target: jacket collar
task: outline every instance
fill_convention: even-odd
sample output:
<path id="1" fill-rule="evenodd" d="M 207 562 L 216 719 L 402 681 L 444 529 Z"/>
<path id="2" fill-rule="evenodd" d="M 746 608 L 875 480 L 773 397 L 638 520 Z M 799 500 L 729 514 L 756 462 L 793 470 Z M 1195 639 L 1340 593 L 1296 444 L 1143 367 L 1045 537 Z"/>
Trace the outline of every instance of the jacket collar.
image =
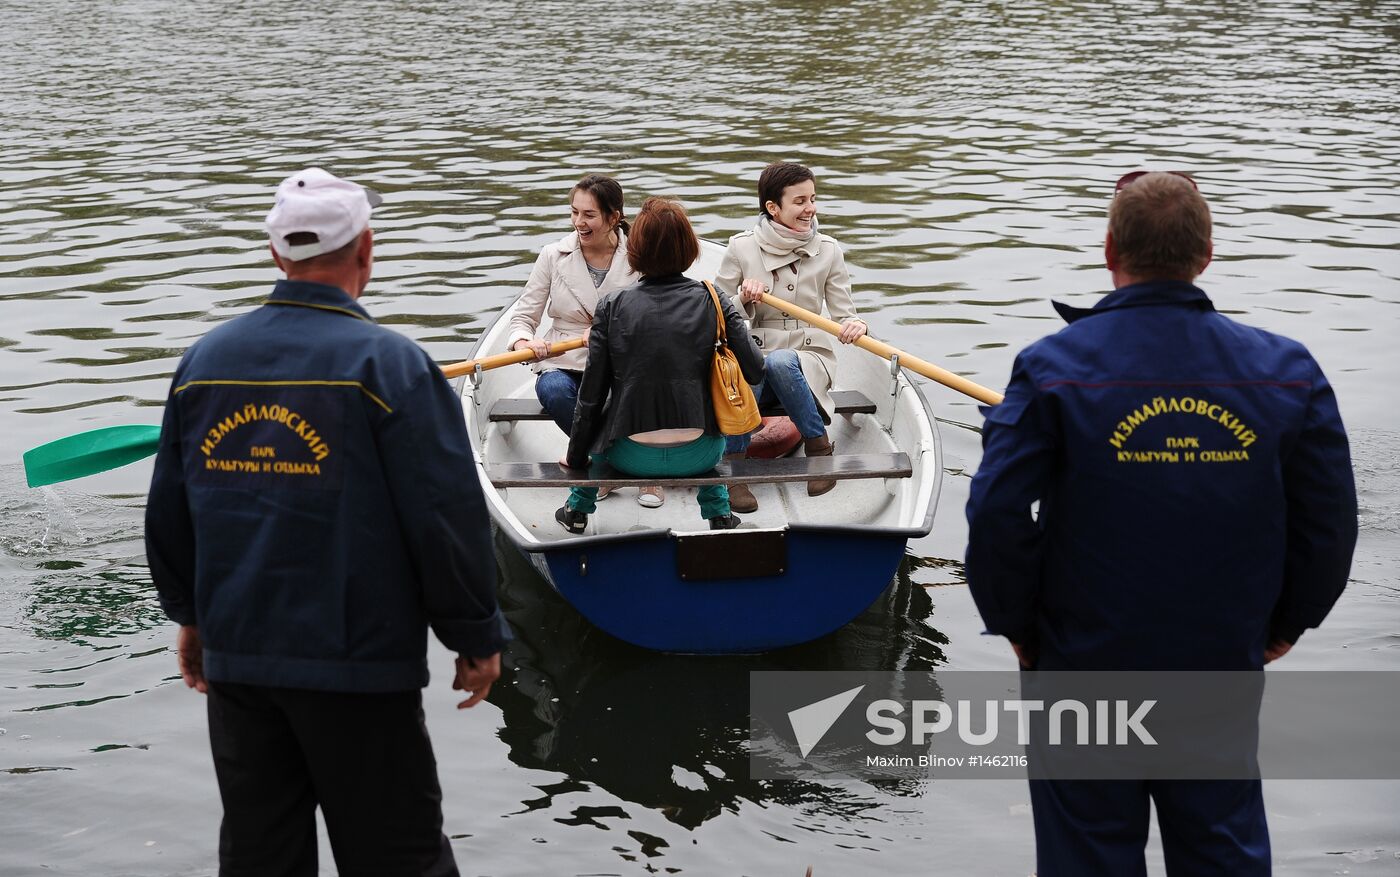
<path id="1" fill-rule="evenodd" d="M 581 250 L 576 232 L 572 232 L 554 245 L 561 257 L 558 270 L 580 301 L 589 301 L 612 290 L 628 285 L 631 281 L 626 279 L 630 273 L 626 251 L 626 233 L 618 229 L 619 242 L 614 252 L 603 286 L 595 288 L 587 268 L 587 262 Z"/>
<path id="2" fill-rule="evenodd" d="M 1057 301 L 1052 301 L 1053 307 L 1068 324 L 1083 318 L 1116 309 L 1154 305 L 1185 306 L 1214 311 L 1214 305 L 1204 291 L 1189 282 L 1172 280 L 1162 281 L 1149 281 L 1118 288 L 1106 296 L 1091 308 L 1076 307 Z"/>
<path id="3" fill-rule="evenodd" d="M 278 281 L 266 303 L 270 305 L 286 305 L 306 307 L 340 313 L 373 323 L 373 320 L 359 303 L 338 287 L 312 282 L 282 279 Z"/>
<path id="4" fill-rule="evenodd" d="M 577 232 L 571 232 L 553 245 L 561 255 L 566 256 L 580 248 L 579 247 L 578 236 Z"/>

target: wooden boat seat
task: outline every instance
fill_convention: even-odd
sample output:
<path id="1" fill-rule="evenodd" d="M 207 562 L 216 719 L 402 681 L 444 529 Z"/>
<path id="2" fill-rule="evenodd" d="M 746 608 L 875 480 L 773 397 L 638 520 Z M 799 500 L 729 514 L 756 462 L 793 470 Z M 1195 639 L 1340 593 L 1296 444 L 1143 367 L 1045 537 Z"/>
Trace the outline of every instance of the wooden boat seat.
<path id="1" fill-rule="evenodd" d="M 536 399 L 512 398 L 499 399 L 493 404 L 488 414 L 489 421 L 494 422 L 550 420 Z M 831 393 L 836 415 L 847 415 L 859 413 L 875 414 L 876 404 L 858 390 L 836 390 Z M 763 416 L 781 416 L 786 414 L 780 406 L 761 410 Z"/>
<path id="2" fill-rule="evenodd" d="M 666 486 L 685 487 L 720 484 L 794 482 L 831 479 L 912 478 L 912 468 L 909 456 L 904 453 L 875 453 L 871 454 L 839 454 L 827 457 L 800 457 L 770 460 L 747 459 L 721 462 L 710 472 L 697 476 L 666 478 L 653 476 L 639 477 L 622 473 L 605 463 L 594 463 L 586 472 L 570 473 L 555 463 L 500 463 L 486 465 L 488 477 L 496 487 L 542 487 L 604 486 L 613 488 L 659 484 Z"/>

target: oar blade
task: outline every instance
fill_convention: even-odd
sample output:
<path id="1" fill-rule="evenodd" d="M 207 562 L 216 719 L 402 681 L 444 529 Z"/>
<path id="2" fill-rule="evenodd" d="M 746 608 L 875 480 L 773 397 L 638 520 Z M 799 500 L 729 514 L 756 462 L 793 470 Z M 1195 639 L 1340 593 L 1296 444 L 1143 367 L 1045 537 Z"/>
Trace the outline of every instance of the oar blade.
<path id="1" fill-rule="evenodd" d="M 37 487 L 83 477 L 122 466 L 156 453 L 161 428 L 157 425 L 124 425 L 98 429 L 65 437 L 31 449 L 22 455 L 28 487 Z"/>

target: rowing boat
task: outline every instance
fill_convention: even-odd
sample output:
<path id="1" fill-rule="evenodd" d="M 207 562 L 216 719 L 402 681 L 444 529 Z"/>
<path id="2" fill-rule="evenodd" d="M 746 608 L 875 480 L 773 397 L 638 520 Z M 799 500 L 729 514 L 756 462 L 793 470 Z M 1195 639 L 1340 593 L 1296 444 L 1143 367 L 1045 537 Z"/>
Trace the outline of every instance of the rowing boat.
<path id="1" fill-rule="evenodd" d="M 596 630 L 552 590 L 504 537 L 494 544 L 502 570 L 499 607 L 517 634 L 501 657 L 508 685 L 494 685 L 488 699 L 503 712 L 500 736 L 511 761 L 528 770 L 567 774 L 571 783 L 540 787 L 546 798 L 588 785 L 615 798 L 649 807 L 671 822 L 689 829 L 747 804 L 834 805 L 845 793 L 825 783 L 794 781 L 775 783 L 751 777 L 749 673 L 793 669 L 854 672 L 929 671 L 946 662 L 943 634 L 931 625 L 932 602 L 926 586 L 910 577 L 930 561 L 905 554 L 892 583 L 867 610 L 835 633 L 805 645 L 764 655 L 700 656 L 647 653 Z"/>
<path id="2" fill-rule="evenodd" d="M 941 451 L 935 422 L 922 394 L 895 365 L 854 347 L 839 345 L 833 397 L 836 408 L 829 430 L 837 455 L 829 458 L 725 462 L 710 476 L 666 481 L 666 503 L 659 509 L 644 508 L 632 501 L 639 479 L 619 480 L 617 473 L 596 468 L 576 482 L 627 485 L 599 504 L 582 536 L 570 534 L 554 522 L 553 513 L 564 501 L 567 475 L 556 464 L 568 446 L 566 436 L 541 412 L 533 391 L 534 374 L 517 366 L 477 372 L 460 378 L 461 397 L 480 480 L 494 524 L 573 607 L 595 626 L 629 643 L 660 651 L 691 653 L 753 653 L 805 642 L 837 630 L 861 613 L 890 585 L 909 539 L 929 533 L 941 483 Z M 738 480 L 751 483 L 761 506 L 738 530 L 711 532 L 699 513 L 695 485 Z M 506 309 L 476 343 L 473 360 L 504 352 L 516 303 Z M 704 241 L 700 258 L 687 274 L 697 278 L 714 277 L 724 248 Z M 837 477 L 838 487 L 822 497 L 807 497 L 804 481 Z"/>

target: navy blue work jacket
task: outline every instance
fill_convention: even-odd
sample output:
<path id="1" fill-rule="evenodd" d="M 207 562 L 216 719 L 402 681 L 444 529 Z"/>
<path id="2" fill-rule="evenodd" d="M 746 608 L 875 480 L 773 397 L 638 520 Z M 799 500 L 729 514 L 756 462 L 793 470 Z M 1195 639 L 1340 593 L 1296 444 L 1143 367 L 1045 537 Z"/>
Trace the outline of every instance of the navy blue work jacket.
<path id="1" fill-rule="evenodd" d="M 1004 403 L 984 409 L 983 459 L 971 485 L 966 575 L 987 630 L 1031 647 L 1042 669 L 1254 669 L 1262 666 L 1264 648 L 1274 638 L 1291 642 L 1324 619 L 1346 584 L 1357 531 L 1357 503 L 1347 441 L 1331 387 L 1307 349 L 1294 341 L 1234 322 L 1216 312 L 1204 291 L 1186 282 L 1160 281 L 1119 288 L 1090 310 L 1055 305 L 1071 325 L 1027 347 L 1016 359 Z"/>
<path id="2" fill-rule="evenodd" d="M 147 509 L 146 540 L 150 570 L 166 615 L 181 625 L 197 624 L 205 647 L 204 672 L 211 681 L 351 692 L 410 691 L 427 683 L 426 636 L 429 624 L 448 649 L 478 658 L 498 652 L 508 634 L 495 602 L 495 565 L 489 524 L 459 401 L 439 369 L 413 341 L 377 325 L 342 289 L 319 284 L 283 280 L 262 307 L 216 328 L 188 349 L 176 371 L 166 408 Z"/>

